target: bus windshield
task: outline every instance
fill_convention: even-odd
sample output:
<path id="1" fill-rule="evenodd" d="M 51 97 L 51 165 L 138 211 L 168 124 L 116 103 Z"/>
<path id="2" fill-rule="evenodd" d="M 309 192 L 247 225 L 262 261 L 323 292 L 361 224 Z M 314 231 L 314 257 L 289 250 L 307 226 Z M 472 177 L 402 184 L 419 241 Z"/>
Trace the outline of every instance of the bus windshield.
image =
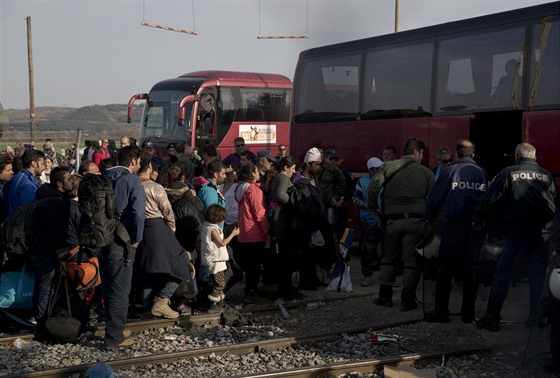
<path id="1" fill-rule="evenodd" d="M 183 97 L 189 94 L 183 91 L 152 91 L 150 94 L 152 101 L 151 106 L 146 102 L 142 119 L 144 120 L 141 130 L 141 139 L 150 138 L 160 138 L 176 140 L 180 140 L 184 139 L 187 132 L 187 127 L 178 125 L 179 109 L 179 105 Z M 191 114 L 192 103 L 185 104 L 185 114 Z"/>

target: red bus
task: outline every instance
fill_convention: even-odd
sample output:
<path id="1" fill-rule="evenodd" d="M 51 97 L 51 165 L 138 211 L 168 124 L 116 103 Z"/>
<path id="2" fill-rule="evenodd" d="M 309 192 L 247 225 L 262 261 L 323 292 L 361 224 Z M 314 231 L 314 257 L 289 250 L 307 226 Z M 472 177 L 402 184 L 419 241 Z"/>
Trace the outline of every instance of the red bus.
<path id="1" fill-rule="evenodd" d="M 518 143 L 527 142 L 536 146 L 538 162 L 553 174 L 560 185 L 560 66 L 560 1 L 552 3 L 397 33 L 310 49 L 300 54 L 294 77 L 291 131 L 291 153 L 300 159 L 312 144 L 321 143 L 325 148 L 335 147 L 351 172 L 366 173 L 366 160 L 372 156 L 380 157 L 385 146 L 394 145 L 400 155 L 406 139 L 413 136 L 427 143 L 426 164 L 432 167 L 438 164 L 434 154 L 441 146 L 453 149 L 460 138 L 468 138 L 476 144 L 476 161 L 493 175 L 505 166 L 513 164 L 513 152 Z"/>
<path id="2" fill-rule="evenodd" d="M 292 83 L 287 77 L 275 74 L 221 71 L 200 71 L 182 75 L 177 78 L 162 81 L 154 85 L 149 93 L 143 93 L 132 96 L 128 106 L 128 120 L 130 124 L 135 100 L 146 100 L 140 126 L 140 143 L 152 141 L 160 154 L 166 155 L 166 146 L 170 143 L 184 142 L 201 150 L 204 145 L 209 143 L 215 145 L 223 156 L 227 156 L 234 151 L 233 139 L 241 135 L 251 150 L 271 149 L 280 144 L 289 144 L 289 118 Z"/>

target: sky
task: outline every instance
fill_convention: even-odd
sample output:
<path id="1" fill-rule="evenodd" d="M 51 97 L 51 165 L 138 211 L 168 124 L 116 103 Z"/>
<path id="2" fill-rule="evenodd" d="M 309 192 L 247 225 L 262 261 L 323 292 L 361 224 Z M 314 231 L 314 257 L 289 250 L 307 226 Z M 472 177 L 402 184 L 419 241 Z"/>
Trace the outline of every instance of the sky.
<path id="1" fill-rule="evenodd" d="M 91 105 L 124 104 L 136 93 L 148 92 L 155 83 L 190 72 L 211 69 L 279 73 L 292 79 L 299 53 L 309 48 L 357 39 L 393 33 L 395 26 L 395 0 L 97 0 L 0 0 L 0 104 L 6 109 L 27 109 L 29 105 L 29 82 L 26 17 L 31 17 L 32 52 L 35 106 L 61 106 L 74 108 Z M 400 31 L 550 2 L 534 0 L 400 0 Z M 142 22 L 195 31 L 197 36 L 141 26 Z M 309 35 L 308 39 L 257 39 L 258 35 L 292 36 Z"/>

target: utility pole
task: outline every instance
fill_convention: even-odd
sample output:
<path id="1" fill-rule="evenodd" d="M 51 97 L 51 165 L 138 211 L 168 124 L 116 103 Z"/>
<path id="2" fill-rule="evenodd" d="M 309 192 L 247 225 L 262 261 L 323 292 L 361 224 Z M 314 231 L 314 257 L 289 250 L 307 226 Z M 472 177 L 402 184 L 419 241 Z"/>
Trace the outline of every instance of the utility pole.
<path id="1" fill-rule="evenodd" d="M 400 27 L 399 23 L 400 13 L 400 2 L 399 0 L 395 0 L 395 32 L 398 32 Z"/>
<path id="2" fill-rule="evenodd" d="M 27 25 L 27 37 L 28 57 L 29 79 L 29 85 L 30 107 L 30 134 L 31 142 L 35 141 L 36 132 L 35 115 L 34 87 L 33 65 L 32 50 L 32 44 L 31 21 L 31 16 L 26 17 Z"/>

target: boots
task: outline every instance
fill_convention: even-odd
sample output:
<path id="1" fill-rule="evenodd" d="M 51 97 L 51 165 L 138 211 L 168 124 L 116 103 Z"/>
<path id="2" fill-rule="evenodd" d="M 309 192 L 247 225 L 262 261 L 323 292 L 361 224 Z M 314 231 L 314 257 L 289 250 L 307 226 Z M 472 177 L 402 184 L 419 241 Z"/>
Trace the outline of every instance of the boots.
<path id="1" fill-rule="evenodd" d="M 416 298 L 416 294 L 415 291 L 411 290 L 412 289 L 403 288 L 401 294 L 401 301 L 400 310 L 401 312 L 405 312 L 413 310 L 417 308 Z"/>
<path id="2" fill-rule="evenodd" d="M 151 314 L 157 317 L 162 317 L 170 319 L 177 319 L 180 315 L 179 313 L 171 309 L 169 306 L 170 301 L 169 298 L 159 297 L 155 297 L 153 305 L 151 309 Z"/>
<path id="3" fill-rule="evenodd" d="M 373 303 L 378 306 L 391 307 L 393 306 L 392 297 L 393 292 L 392 285 L 380 285 L 380 289 L 378 298 L 374 299 Z"/>
<path id="4" fill-rule="evenodd" d="M 225 305 L 224 301 L 225 295 L 223 294 L 216 296 L 212 296 L 214 295 L 210 294 L 209 293 L 208 298 L 209 299 L 211 304 L 208 310 L 208 313 L 219 313 L 223 312 L 224 306 Z"/>

